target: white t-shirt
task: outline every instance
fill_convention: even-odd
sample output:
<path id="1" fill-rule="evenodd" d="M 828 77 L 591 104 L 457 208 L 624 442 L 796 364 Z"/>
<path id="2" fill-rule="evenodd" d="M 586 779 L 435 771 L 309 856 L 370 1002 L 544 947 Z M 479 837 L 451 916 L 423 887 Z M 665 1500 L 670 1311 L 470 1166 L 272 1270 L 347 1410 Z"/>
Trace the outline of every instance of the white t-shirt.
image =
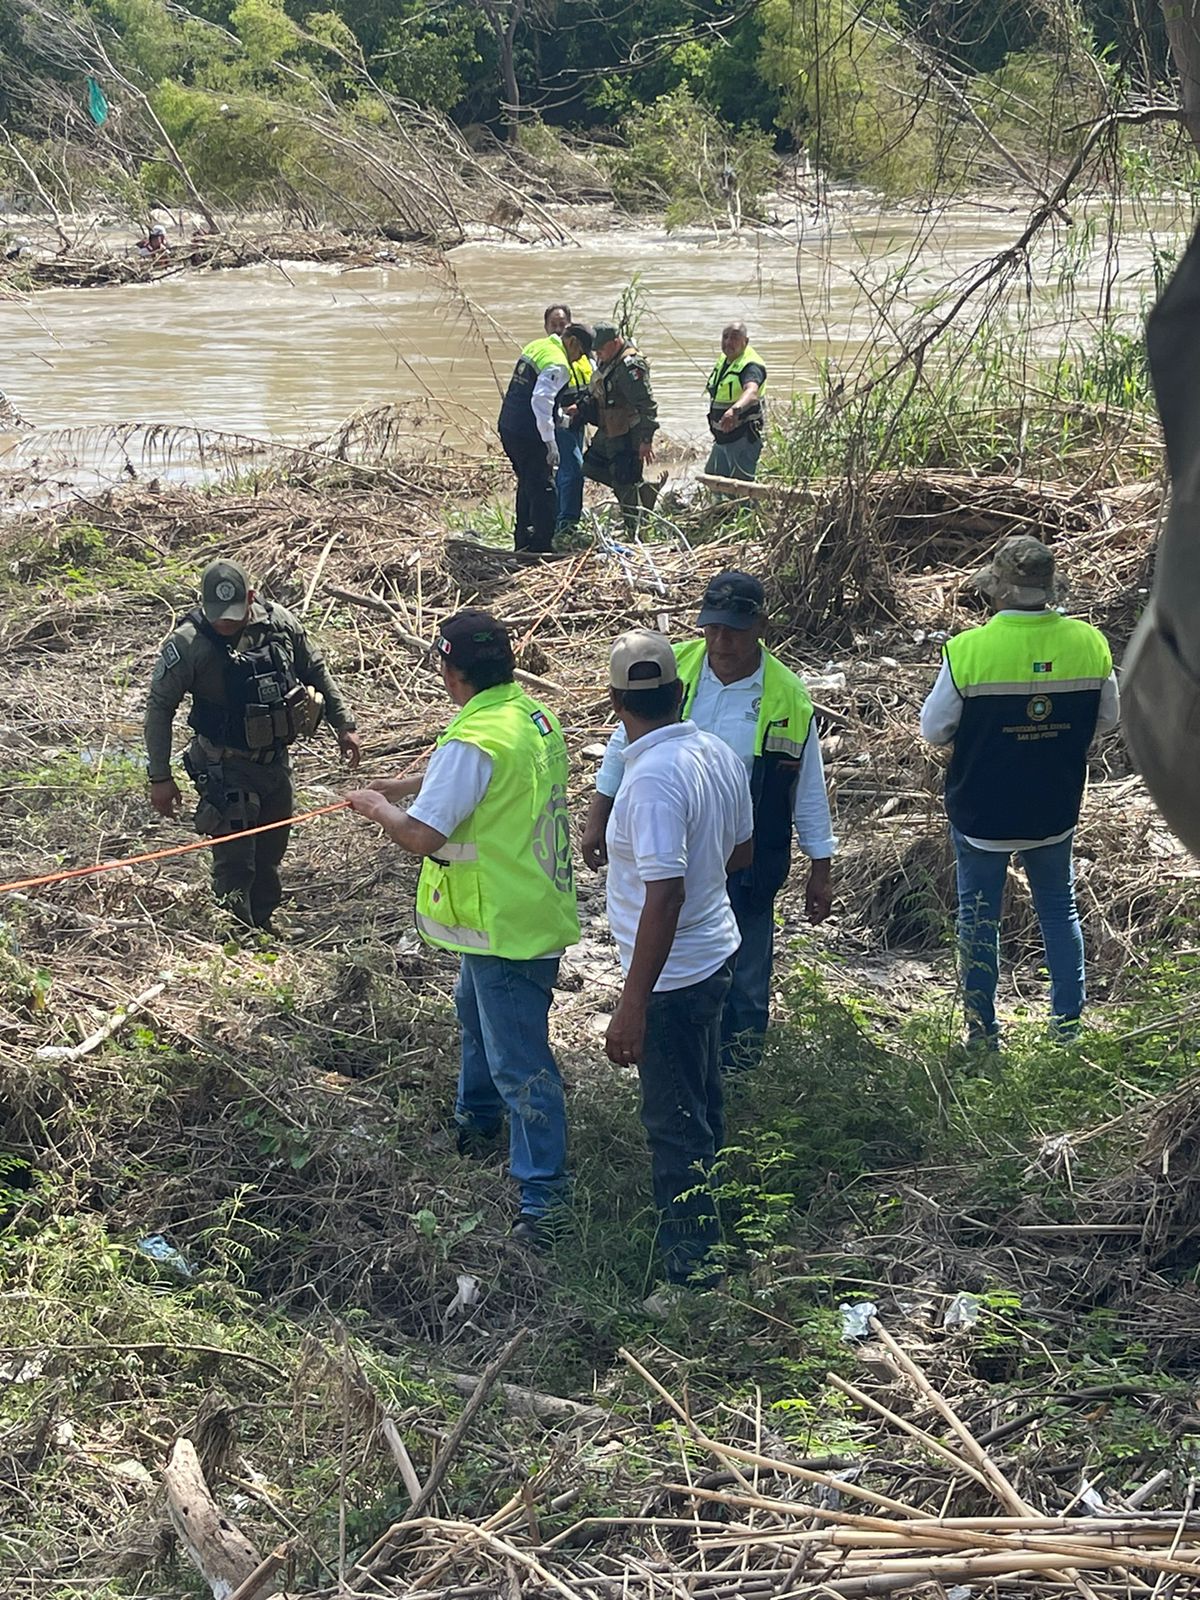
<path id="1" fill-rule="evenodd" d="M 608 821 L 606 836 L 608 854 L 607 913 L 623 970 L 629 972 L 648 882 L 684 878 L 685 899 L 668 959 L 655 986 L 656 993 L 683 989 L 709 978 L 740 945 L 740 936 L 726 890 L 726 863 L 736 847 L 753 836 L 751 795 L 745 766 L 723 741 L 684 721 L 651 731 L 623 749 L 624 775 Z"/>
<path id="2" fill-rule="evenodd" d="M 753 766 L 759 708 L 764 686 L 764 668 L 761 656 L 755 672 L 726 686 L 714 675 L 706 656 L 687 715 L 697 726 L 723 740 L 743 761 L 749 774 Z M 804 746 L 794 798 L 793 819 L 799 848 L 812 860 L 832 858 L 838 843 L 833 833 L 818 732 L 813 725 Z M 617 794 L 623 775 L 621 755 L 626 743 L 624 728 L 619 724 L 610 739 L 595 781 L 598 792 L 612 798 Z"/>

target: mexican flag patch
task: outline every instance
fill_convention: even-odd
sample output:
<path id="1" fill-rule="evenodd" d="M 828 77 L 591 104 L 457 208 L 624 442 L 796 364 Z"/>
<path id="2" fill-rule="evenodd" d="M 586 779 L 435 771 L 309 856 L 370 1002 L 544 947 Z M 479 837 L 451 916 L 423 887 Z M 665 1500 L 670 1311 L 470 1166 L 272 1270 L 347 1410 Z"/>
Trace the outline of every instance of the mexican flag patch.
<path id="1" fill-rule="evenodd" d="M 1050 661 L 1033 662 L 1033 672 L 1035 675 L 1040 674 L 1048 674 L 1052 672 L 1054 664 Z"/>
<path id="2" fill-rule="evenodd" d="M 540 709 L 531 713 L 531 719 L 541 735 L 546 736 L 550 735 L 553 731 L 551 723 L 546 713 Z"/>

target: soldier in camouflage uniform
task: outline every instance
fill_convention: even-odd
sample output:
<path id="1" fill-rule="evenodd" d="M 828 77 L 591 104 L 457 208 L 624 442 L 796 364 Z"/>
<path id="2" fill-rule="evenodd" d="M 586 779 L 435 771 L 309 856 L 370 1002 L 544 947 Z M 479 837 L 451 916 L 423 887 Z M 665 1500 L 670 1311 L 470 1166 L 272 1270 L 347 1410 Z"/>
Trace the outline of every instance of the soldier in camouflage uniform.
<path id="1" fill-rule="evenodd" d="M 244 829 L 290 817 L 295 807 L 287 746 L 314 731 L 323 715 L 334 731 L 343 757 L 352 768 L 358 766 L 362 750 L 352 714 L 340 689 L 301 623 L 280 605 L 258 600 L 240 566 L 217 560 L 204 569 L 199 603 L 165 642 L 152 675 L 145 717 L 151 806 L 165 818 L 178 814 L 183 798 L 171 772 L 173 718 L 183 698 L 191 696 L 189 723 L 195 734 L 182 760 L 200 795 L 194 823 L 199 834 L 232 839 L 211 849 L 214 896 L 240 921 L 266 930 L 283 895 L 279 870 L 291 831 L 286 826 L 240 841 L 235 836 Z"/>
<path id="2" fill-rule="evenodd" d="M 586 397 L 567 412 L 598 428 L 583 460 L 584 476 L 612 487 L 620 505 L 627 530 L 636 531 L 640 506 L 653 507 L 657 488 L 643 482 L 643 467 L 653 460 L 652 440 L 659 426 L 647 360 L 611 323 L 598 323 L 594 331 L 595 368 Z"/>

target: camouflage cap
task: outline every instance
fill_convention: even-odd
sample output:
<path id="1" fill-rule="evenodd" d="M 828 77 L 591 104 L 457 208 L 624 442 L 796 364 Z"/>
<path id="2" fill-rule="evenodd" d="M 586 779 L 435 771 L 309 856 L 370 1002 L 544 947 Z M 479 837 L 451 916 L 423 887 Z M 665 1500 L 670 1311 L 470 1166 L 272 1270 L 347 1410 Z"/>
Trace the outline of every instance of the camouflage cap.
<path id="1" fill-rule="evenodd" d="M 1024 607 L 1050 603 L 1054 599 L 1055 583 L 1055 559 L 1049 547 L 1032 535 L 1018 535 L 1005 540 L 998 548 L 989 565 L 976 572 L 970 582 L 999 607 L 1009 606 Z"/>
<path id="2" fill-rule="evenodd" d="M 618 327 L 610 321 L 600 321 L 595 324 L 593 330 L 594 346 L 598 348 L 615 339 L 622 338 L 621 332 Z"/>

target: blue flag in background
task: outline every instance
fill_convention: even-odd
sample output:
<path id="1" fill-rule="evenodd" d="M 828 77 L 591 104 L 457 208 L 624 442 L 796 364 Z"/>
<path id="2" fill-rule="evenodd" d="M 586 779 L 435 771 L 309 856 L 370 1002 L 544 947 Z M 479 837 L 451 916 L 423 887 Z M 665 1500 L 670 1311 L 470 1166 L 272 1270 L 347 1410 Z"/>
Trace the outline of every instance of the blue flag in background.
<path id="1" fill-rule="evenodd" d="M 96 126 L 100 127 L 107 121 L 109 107 L 105 96 L 96 78 L 88 77 L 87 84 L 89 113 Z"/>

